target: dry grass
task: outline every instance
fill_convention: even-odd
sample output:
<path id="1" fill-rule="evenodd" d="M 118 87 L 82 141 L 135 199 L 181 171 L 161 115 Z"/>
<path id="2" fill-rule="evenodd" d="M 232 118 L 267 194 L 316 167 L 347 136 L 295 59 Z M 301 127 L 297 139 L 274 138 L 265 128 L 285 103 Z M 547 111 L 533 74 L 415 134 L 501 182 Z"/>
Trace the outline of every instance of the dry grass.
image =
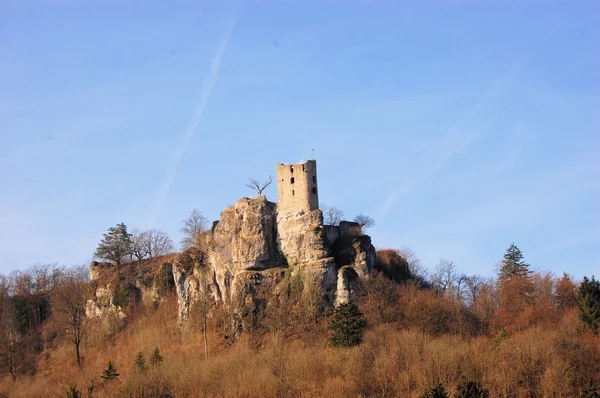
<path id="1" fill-rule="evenodd" d="M 198 330 L 181 331 L 176 325 L 175 301 L 171 298 L 155 312 L 147 311 L 146 316 L 139 316 L 110 340 L 103 339 L 100 328 L 91 329 L 83 349 L 84 366 L 81 372 L 75 365 L 72 346 L 65 342 L 41 354 L 37 375 L 18 379 L 14 385 L 8 378 L 0 379 L 0 393 L 13 397 L 41 397 L 64 396 L 69 383 L 75 382 L 84 393 L 91 379 L 95 379 L 94 397 L 144 397 L 163 396 L 188 397 L 264 397 L 283 396 L 306 397 L 372 396 L 393 397 L 416 397 L 439 379 L 452 392 L 462 376 L 479 381 L 489 390 L 492 397 L 576 397 L 589 376 L 600 379 L 600 339 L 581 330 L 575 308 L 552 313 L 553 319 L 533 304 L 529 311 L 536 320 L 526 320 L 501 335 L 476 333 L 465 317 L 465 309 L 444 298 L 410 287 L 402 287 L 395 300 L 385 303 L 393 307 L 382 311 L 372 303 L 363 303 L 370 326 L 361 345 L 350 349 L 328 348 L 324 324 L 316 325 L 309 339 L 304 331 L 285 335 L 263 331 L 261 335 L 244 335 L 233 344 L 223 340 L 213 327 L 208 337 L 210 357 L 205 361 L 202 338 Z M 166 361 L 143 376 L 132 370 L 137 352 L 143 352 L 147 362 L 155 347 L 159 347 Z M 112 360 L 121 374 L 115 382 L 102 384 L 100 376 L 108 360 Z"/>

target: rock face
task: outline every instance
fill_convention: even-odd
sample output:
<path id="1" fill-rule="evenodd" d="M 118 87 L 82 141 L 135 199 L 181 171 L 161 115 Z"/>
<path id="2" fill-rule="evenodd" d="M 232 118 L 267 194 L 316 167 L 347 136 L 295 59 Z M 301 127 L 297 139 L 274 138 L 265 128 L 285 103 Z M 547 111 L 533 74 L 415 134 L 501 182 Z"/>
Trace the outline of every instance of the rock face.
<path id="1" fill-rule="evenodd" d="M 204 233 L 199 237 L 199 247 L 187 250 L 173 262 L 173 272 L 178 301 L 180 323 L 185 323 L 195 302 L 208 297 L 227 306 L 241 318 L 265 304 L 284 278 L 285 272 L 300 273 L 318 287 L 324 299 L 331 304 L 343 301 L 352 290 L 355 282 L 350 280 L 348 268 L 356 275 L 366 276 L 374 265 L 375 251 L 368 236 L 364 236 L 360 230 L 338 227 L 323 227 L 321 211 L 287 210 L 278 213 L 277 205 L 260 196 L 253 198 L 242 198 L 221 213 L 221 217 L 212 230 Z M 347 271 L 342 271 L 346 282 L 340 283 L 337 273 L 344 265 Z M 336 300 L 336 290 L 340 285 L 345 291 Z"/>
<path id="2" fill-rule="evenodd" d="M 359 276 L 355 269 L 349 266 L 343 266 L 338 272 L 337 285 L 335 301 L 335 305 L 346 304 L 350 303 L 353 299 L 353 295 L 354 295 L 357 289 L 359 281 Z"/>

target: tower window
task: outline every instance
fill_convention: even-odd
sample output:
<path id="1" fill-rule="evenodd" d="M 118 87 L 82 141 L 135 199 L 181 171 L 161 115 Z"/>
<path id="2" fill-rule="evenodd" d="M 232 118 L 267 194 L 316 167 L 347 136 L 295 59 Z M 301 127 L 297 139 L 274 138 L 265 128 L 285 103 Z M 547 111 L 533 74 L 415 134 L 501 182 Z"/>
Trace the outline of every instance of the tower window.
<path id="1" fill-rule="evenodd" d="M 312 193 L 315 194 L 317 194 L 317 188 L 315 187 L 312 188 Z"/>
<path id="2" fill-rule="evenodd" d="M 294 170 L 293 166 L 290 166 L 290 170 L 292 174 L 294 171 Z"/>
<path id="3" fill-rule="evenodd" d="M 316 176 L 312 176 L 313 183 L 316 183 Z"/>
<path id="4" fill-rule="evenodd" d="M 305 166 L 303 163 L 302 168 L 303 173 L 305 170 Z"/>
<path id="5" fill-rule="evenodd" d="M 290 180 L 290 183 L 293 184 L 295 183 L 295 180 L 293 176 Z"/>
<path id="6" fill-rule="evenodd" d="M 296 195 L 295 194 L 295 192 L 293 189 L 292 191 L 292 196 Z"/>

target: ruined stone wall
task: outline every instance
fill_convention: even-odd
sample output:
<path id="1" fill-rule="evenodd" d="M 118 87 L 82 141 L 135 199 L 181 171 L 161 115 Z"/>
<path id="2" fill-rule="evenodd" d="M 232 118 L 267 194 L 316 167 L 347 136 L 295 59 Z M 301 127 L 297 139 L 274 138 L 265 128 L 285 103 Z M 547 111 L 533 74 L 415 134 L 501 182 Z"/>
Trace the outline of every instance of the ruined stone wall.
<path id="1" fill-rule="evenodd" d="M 345 221 L 341 221 L 339 226 L 340 232 L 340 237 L 345 238 L 358 237 L 363 235 L 362 229 L 358 223 L 354 222 Z"/>
<path id="2" fill-rule="evenodd" d="M 277 171 L 278 199 L 278 212 L 292 211 L 297 212 L 303 211 L 306 213 L 319 209 L 316 160 L 310 160 L 304 163 L 292 164 L 277 164 Z"/>

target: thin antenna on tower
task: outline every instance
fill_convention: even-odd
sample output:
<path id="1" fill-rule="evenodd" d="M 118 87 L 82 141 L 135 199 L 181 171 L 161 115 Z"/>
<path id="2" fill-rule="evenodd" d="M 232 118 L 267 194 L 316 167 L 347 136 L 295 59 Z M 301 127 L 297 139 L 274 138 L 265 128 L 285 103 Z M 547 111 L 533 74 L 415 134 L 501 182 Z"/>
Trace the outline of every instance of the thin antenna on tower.
<path id="1" fill-rule="evenodd" d="M 312 149 L 312 154 L 313 156 L 312 157 L 314 161 L 315 159 L 315 149 Z"/>

